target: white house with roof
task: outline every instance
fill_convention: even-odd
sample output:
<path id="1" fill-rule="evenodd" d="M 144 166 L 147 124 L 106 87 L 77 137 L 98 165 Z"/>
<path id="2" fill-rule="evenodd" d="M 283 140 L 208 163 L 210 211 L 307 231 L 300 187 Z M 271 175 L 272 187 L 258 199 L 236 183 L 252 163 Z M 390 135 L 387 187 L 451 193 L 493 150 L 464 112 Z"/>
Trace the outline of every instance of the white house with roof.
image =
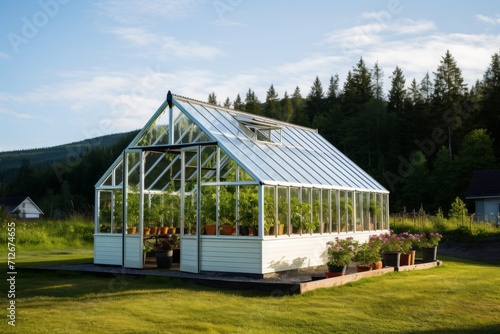
<path id="1" fill-rule="evenodd" d="M 217 106 L 174 95 L 169 92 L 167 98 L 140 132 L 96 184 L 94 264 L 121 265 L 128 268 L 143 268 L 143 246 L 146 239 L 152 236 L 145 234 L 148 227 L 169 227 L 180 237 L 180 270 L 187 272 L 220 272 L 241 273 L 261 276 L 282 271 L 326 264 L 326 242 L 338 237 L 353 237 L 360 241 L 366 241 L 369 235 L 388 232 L 389 226 L 389 192 L 320 135 L 316 130 Z"/>
<path id="2" fill-rule="evenodd" d="M 42 211 L 35 203 L 30 197 L 13 197 L 9 198 L 0 198 L 0 206 L 4 207 L 10 216 L 22 219 L 37 219 L 44 215 Z"/>

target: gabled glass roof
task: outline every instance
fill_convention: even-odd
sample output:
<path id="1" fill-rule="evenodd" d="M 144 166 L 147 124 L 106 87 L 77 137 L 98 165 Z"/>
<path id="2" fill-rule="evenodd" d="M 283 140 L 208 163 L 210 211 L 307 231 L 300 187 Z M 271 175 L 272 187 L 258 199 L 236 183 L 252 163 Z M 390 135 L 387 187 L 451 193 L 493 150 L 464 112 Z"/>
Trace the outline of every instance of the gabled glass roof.
<path id="1" fill-rule="evenodd" d="M 189 117 L 215 141 L 229 155 L 251 174 L 257 180 L 264 184 L 303 186 L 348 189 L 368 191 L 388 192 L 385 188 L 338 150 L 314 130 L 275 120 L 222 108 L 174 95 L 173 103 Z M 245 128 L 250 123 L 265 126 L 280 131 L 281 143 L 260 141 L 249 136 Z"/>
<path id="2" fill-rule="evenodd" d="M 155 171 L 146 175 L 146 189 L 165 189 L 171 177 L 176 178 L 175 172 L 168 174 L 161 170 L 170 168 L 178 163 L 175 156 L 170 159 L 166 153 L 153 155 L 154 147 L 164 149 L 197 143 L 216 143 L 228 157 L 228 161 L 234 161 L 248 177 L 263 184 L 274 185 L 314 187 L 383 192 L 388 193 L 386 189 L 321 136 L 315 130 L 259 116 L 236 111 L 174 95 L 171 102 L 173 107 L 169 109 L 166 100 L 127 148 L 147 149 L 151 154 L 146 163 Z M 116 181 L 111 184 L 117 186 L 121 181 L 120 171 L 122 158 L 120 156 L 95 186 L 105 186 L 110 185 L 111 176 Z"/>

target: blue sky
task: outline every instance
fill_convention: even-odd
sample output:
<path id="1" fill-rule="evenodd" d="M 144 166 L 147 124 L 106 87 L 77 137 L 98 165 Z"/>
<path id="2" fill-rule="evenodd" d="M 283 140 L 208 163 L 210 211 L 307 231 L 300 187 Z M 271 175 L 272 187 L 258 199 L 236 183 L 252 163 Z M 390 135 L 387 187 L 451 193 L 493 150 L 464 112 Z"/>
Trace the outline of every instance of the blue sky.
<path id="1" fill-rule="evenodd" d="M 160 0 L 141 1 L 135 0 L 26 0 L 0 2 L 0 151 L 46 147 L 92 138 L 97 136 L 142 128 L 165 98 L 167 91 L 201 100 L 207 100 L 208 93 L 215 92 L 220 103 L 228 97 L 233 101 L 238 93 L 243 98 L 250 87 L 263 102 L 267 91 L 272 83 L 281 98 L 286 90 L 290 95 L 297 85 L 305 98 L 317 75 L 326 89 L 330 75 L 338 74 L 342 84 L 347 73 L 362 57 L 371 69 L 376 61 L 384 72 L 384 90 L 390 89 L 390 77 L 396 65 L 402 68 L 408 85 L 414 77 L 419 82 L 428 71 L 432 75 L 447 50 L 454 56 L 469 87 L 484 74 L 493 54 L 500 51 L 500 4 L 496 1 L 430 1 L 426 0 L 340 1 Z"/>

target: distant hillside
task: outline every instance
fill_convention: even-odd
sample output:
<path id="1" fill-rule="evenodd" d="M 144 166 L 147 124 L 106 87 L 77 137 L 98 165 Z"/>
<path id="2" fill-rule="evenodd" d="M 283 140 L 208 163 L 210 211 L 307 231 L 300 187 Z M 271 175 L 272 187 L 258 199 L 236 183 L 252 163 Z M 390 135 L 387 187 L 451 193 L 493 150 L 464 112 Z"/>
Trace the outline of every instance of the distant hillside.
<path id="1" fill-rule="evenodd" d="M 128 132 L 102 136 L 62 145 L 45 148 L 0 152 L 0 175 L 3 175 L 3 182 L 10 183 L 15 177 L 24 160 L 28 161 L 31 167 L 35 169 L 50 165 L 55 161 L 64 161 L 71 162 L 71 160 L 82 155 L 87 155 L 94 147 L 110 147 L 117 144 L 126 137 L 134 136 L 139 130 Z"/>

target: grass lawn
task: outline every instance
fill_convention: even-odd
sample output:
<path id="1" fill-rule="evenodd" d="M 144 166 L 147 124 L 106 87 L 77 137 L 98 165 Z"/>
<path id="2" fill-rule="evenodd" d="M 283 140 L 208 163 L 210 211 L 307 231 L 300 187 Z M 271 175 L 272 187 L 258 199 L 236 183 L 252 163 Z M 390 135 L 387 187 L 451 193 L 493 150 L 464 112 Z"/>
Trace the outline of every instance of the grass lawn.
<path id="1" fill-rule="evenodd" d="M 500 322 L 500 266 L 439 256 L 444 262 L 444 266 L 426 270 L 396 273 L 365 279 L 343 286 L 317 290 L 302 295 L 282 296 L 256 291 L 223 290 L 199 286 L 167 278 L 148 278 L 126 279 L 122 277 L 104 277 L 75 273 L 38 273 L 19 271 L 16 280 L 16 328 L 8 326 L 6 316 L 0 326 L 0 333 L 240 333 L 492 333 L 499 330 Z M 43 265 L 78 261 L 87 262 L 93 257 L 90 250 L 79 251 L 25 252 L 25 256 L 18 259 L 19 265 L 36 262 Z M 8 301 L 4 294 L 2 310 L 7 314 Z"/>

